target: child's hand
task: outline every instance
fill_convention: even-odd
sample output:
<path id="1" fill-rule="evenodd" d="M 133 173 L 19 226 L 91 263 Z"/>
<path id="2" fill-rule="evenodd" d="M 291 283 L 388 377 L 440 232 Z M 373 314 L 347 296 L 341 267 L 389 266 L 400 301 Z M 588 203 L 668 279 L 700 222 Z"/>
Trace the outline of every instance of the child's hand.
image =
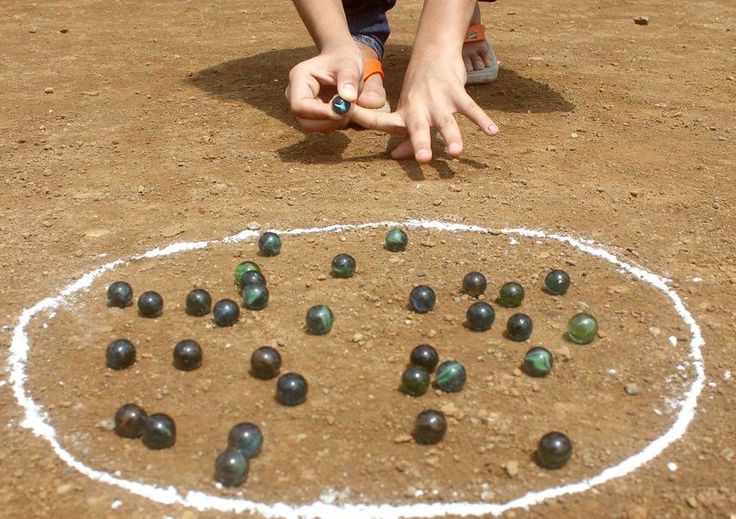
<path id="1" fill-rule="evenodd" d="M 362 75 L 363 59 L 355 44 L 332 50 L 325 50 L 319 55 L 296 65 L 289 73 L 289 85 L 285 91 L 291 110 L 304 132 L 330 132 L 345 126 L 345 117 L 336 114 L 331 110 L 330 101 L 337 92 L 344 99 L 351 102 L 356 101 Z"/>
<path id="2" fill-rule="evenodd" d="M 464 89 L 466 73 L 461 54 L 456 56 L 426 53 L 413 56 L 408 68 L 396 112 L 389 114 L 366 110 L 359 106 L 353 106 L 347 116 L 354 122 L 366 128 L 401 134 L 408 134 L 407 138 L 390 153 L 393 159 L 403 160 L 413 157 L 420 163 L 428 163 L 432 158 L 430 129 L 436 128 L 446 145 L 446 152 L 453 157 L 459 156 L 463 149 L 462 136 L 453 114 L 459 113 L 469 118 L 487 135 L 496 135 L 499 130 L 487 114 L 473 100 Z"/>

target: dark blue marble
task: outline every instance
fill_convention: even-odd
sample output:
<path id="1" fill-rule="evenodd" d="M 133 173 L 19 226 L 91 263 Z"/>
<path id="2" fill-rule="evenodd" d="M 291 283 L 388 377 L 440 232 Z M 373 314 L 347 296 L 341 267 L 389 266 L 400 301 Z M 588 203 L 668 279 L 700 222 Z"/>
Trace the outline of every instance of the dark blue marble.
<path id="1" fill-rule="evenodd" d="M 282 362 L 281 356 L 277 350 L 269 346 L 261 346 L 254 351 L 251 356 L 251 373 L 257 378 L 265 380 L 275 377 L 279 372 Z"/>
<path id="2" fill-rule="evenodd" d="M 474 331 L 486 331 L 491 327 L 495 319 L 495 311 L 491 305 L 482 301 L 471 304 L 466 313 L 466 323 L 468 328 Z"/>
<path id="3" fill-rule="evenodd" d="M 195 340 L 182 340 L 176 344 L 173 353 L 173 364 L 175 368 L 184 371 L 189 371 L 194 370 L 200 367 L 202 363 L 203 354 L 201 346 Z"/>
<path id="4" fill-rule="evenodd" d="M 435 444 L 439 442 L 444 438 L 447 428 L 447 423 L 444 414 L 440 411 L 430 409 L 422 411 L 416 418 L 414 429 L 412 434 L 416 442 L 420 444 L 429 445 Z"/>
<path id="5" fill-rule="evenodd" d="M 427 313 L 434 309 L 436 298 L 435 293 L 431 287 L 424 285 L 420 285 L 413 288 L 410 293 L 409 302 L 409 306 L 414 312 L 421 313 Z"/>
<path id="6" fill-rule="evenodd" d="M 521 342 L 528 340 L 532 334 L 533 326 L 532 320 L 528 315 L 521 313 L 516 313 L 509 318 L 507 322 L 506 333 L 508 338 L 514 341 Z"/>
<path id="7" fill-rule="evenodd" d="M 350 102 L 346 100 L 339 96 L 335 96 L 332 100 L 331 105 L 333 111 L 338 115 L 345 115 L 349 111 L 351 104 Z"/>
<path id="8" fill-rule="evenodd" d="M 193 316 L 203 316 L 207 314 L 211 311 L 212 303 L 212 299 L 210 295 L 206 290 L 197 288 L 192 290 L 187 294 L 186 301 L 186 314 Z"/>
<path id="9" fill-rule="evenodd" d="M 476 297 L 484 293 L 487 287 L 487 282 L 485 277 L 482 273 L 473 271 L 465 275 L 463 279 L 463 287 L 462 285 L 463 292 L 473 297 Z"/>
<path id="10" fill-rule="evenodd" d="M 246 459 L 257 457 L 261 450 L 263 441 L 263 436 L 259 427 L 252 423 L 244 422 L 233 426 L 229 432 L 228 437 L 228 446 L 239 450 Z"/>
<path id="11" fill-rule="evenodd" d="M 215 480 L 226 487 L 231 487 L 238 486 L 244 483 L 247 478 L 249 470 L 249 462 L 238 449 L 229 448 L 218 455 L 215 461 Z"/>
<path id="12" fill-rule="evenodd" d="M 139 313 L 142 317 L 153 318 L 160 316 L 163 311 L 164 302 L 162 296 L 158 293 L 154 291 L 146 291 L 139 296 L 137 304 Z"/>
<path id="13" fill-rule="evenodd" d="M 557 469 L 562 467 L 568 462 L 572 455 L 573 447 L 571 441 L 565 434 L 558 432 L 551 432 L 544 435 L 539 441 L 536 452 L 536 460 L 537 464 L 544 468 L 551 469 Z"/>
<path id="14" fill-rule="evenodd" d="M 117 339 L 108 344 L 106 351 L 106 362 L 107 366 L 113 369 L 118 370 L 124 369 L 134 364 L 136 357 L 136 349 L 132 342 L 126 339 Z"/>
<path id="15" fill-rule="evenodd" d="M 143 428 L 147 415 L 146 411 L 138 405 L 131 403 L 122 405 L 116 412 L 114 419 L 116 434 L 122 437 L 131 438 L 136 438 L 141 436 L 143 432 Z"/>
<path id="16" fill-rule="evenodd" d="M 131 285 L 123 281 L 116 281 L 109 285 L 107 291 L 108 307 L 116 307 L 123 308 L 132 305 L 133 291 Z"/>
<path id="17" fill-rule="evenodd" d="M 433 373 L 439 361 L 439 356 L 437 350 L 432 346 L 428 344 L 422 344 L 415 347 L 410 354 L 410 362 L 412 365 L 421 366 L 425 368 L 429 373 Z"/>
<path id="18" fill-rule="evenodd" d="M 176 440 L 176 428 L 174 420 L 169 416 L 163 413 L 157 413 L 148 416 L 144 422 L 143 433 L 143 441 L 146 446 L 152 449 L 161 449 L 168 448 L 174 445 Z"/>
<path id="19" fill-rule="evenodd" d="M 568 291 L 570 284 L 570 276 L 563 270 L 556 269 L 550 271 L 545 278 L 545 288 L 548 293 L 555 295 L 563 295 Z"/>
<path id="20" fill-rule="evenodd" d="M 213 318 L 216 325 L 225 327 L 234 325 L 238 321 L 240 310 L 238 304 L 234 301 L 230 299 L 222 299 L 215 304 L 213 311 Z"/>
<path id="21" fill-rule="evenodd" d="M 282 405 L 291 406 L 295 406 L 303 403 L 307 399 L 308 384 L 305 378 L 301 375 L 297 373 L 286 373 L 278 379 L 277 384 L 276 400 Z"/>

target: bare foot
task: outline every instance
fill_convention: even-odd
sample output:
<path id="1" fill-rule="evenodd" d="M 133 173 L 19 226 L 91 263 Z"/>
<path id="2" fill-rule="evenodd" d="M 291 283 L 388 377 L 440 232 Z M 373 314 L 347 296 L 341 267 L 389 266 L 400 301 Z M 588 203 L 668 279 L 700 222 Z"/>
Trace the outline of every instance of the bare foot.
<path id="1" fill-rule="evenodd" d="M 386 102 L 386 93 L 383 84 L 383 80 L 379 74 L 374 74 L 365 81 L 357 100 L 357 104 L 363 107 L 373 109 L 382 108 Z M 360 49 L 364 59 L 378 59 L 374 50 L 368 46 L 358 42 L 358 46 Z"/>

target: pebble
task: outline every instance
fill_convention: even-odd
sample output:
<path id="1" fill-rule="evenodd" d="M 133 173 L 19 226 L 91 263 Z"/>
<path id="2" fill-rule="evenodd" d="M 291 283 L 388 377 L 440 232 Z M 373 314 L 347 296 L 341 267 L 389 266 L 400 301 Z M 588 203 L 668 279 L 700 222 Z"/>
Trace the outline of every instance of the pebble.
<path id="1" fill-rule="evenodd" d="M 54 93 L 54 89 L 51 87 L 47 87 L 44 89 L 44 93 L 46 94 L 50 94 Z"/>
<path id="2" fill-rule="evenodd" d="M 57 487 L 56 490 L 57 495 L 63 495 L 68 493 L 73 490 L 73 485 L 70 483 L 66 483 Z"/>
<path id="3" fill-rule="evenodd" d="M 633 19 L 634 23 L 638 25 L 648 25 L 649 21 L 649 17 L 647 16 L 634 16 Z"/>
<path id="4" fill-rule="evenodd" d="M 625 385 L 625 391 L 628 395 L 633 396 L 637 395 L 641 393 L 641 391 L 637 384 L 633 383 L 629 383 Z"/>
<path id="5" fill-rule="evenodd" d="M 406 434 L 401 434 L 403 435 L 396 436 L 393 440 L 393 442 L 398 444 L 403 443 L 408 443 L 412 441 L 412 437 L 410 435 Z"/>
<path id="6" fill-rule="evenodd" d="M 115 425 L 114 420 L 110 418 L 106 418 L 98 422 L 98 427 L 102 430 L 109 431 L 113 431 L 115 427 Z"/>
<path id="7" fill-rule="evenodd" d="M 506 463 L 504 467 L 506 472 L 509 477 L 514 478 L 519 475 L 519 466 L 517 461 L 513 460 L 511 460 Z"/>
<path id="8" fill-rule="evenodd" d="M 689 506 L 694 509 L 698 508 L 699 504 L 697 498 L 693 496 L 690 496 L 685 499 L 688 506 Z"/>
<path id="9" fill-rule="evenodd" d="M 81 94 L 82 95 L 86 96 L 95 97 L 99 95 L 99 92 L 97 91 L 82 91 Z"/>

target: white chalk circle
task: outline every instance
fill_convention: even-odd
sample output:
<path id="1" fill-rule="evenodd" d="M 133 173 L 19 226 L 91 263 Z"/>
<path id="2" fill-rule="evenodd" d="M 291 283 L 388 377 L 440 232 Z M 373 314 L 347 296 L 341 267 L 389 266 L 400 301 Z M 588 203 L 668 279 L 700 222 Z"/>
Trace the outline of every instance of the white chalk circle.
<path id="1" fill-rule="evenodd" d="M 690 330 L 689 357 L 697 376 L 680 397 L 679 410 L 671 427 L 640 451 L 594 476 L 571 484 L 528 493 L 505 503 L 467 502 L 443 503 L 423 503 L 403 505 L 375 504 L 336 504 L 320 501 L 305 505 L 269 504 L 236 498 L 228 498 L 197 491 L 183 491 L 172 486 L 162 487 L 125 479 L 87 466 L 62 446 L 46 412 L 33 398 L 26 384 L 26 364 L 31 345 L 26 329 L 33 318 L 43 312 L 53 311 L 75 293 L 87 288 L 101 275 L 131 261 L 165 256 L 182 252 L 206 248 L 211 245 L 236 243 L 257 237 L 259 232 L 247 230 L 219 241 L 177 243 L 123 260 L 110 262 L 86 274 L 65 288 L 56 296 L 46 298 L 22 312 L 13 333 L 8 363 L 14 395 L 25 413 L 21 425 L 47 441 L 59 457 L 68 465 L 93 480 L 112 485 L 159 503 L 181 505 L 202 511 L 239 512 L 257 513 L 265 517 L 303 518 L 397 519 L 401 517 L 429 518 L 449 515 L 470 516 L 499 515 L 510 509 L 530 507 L 548 499 L 583 492 L 613 479 L 627 475 L 654 459 L 670 445 L 683 436 L 696 411 L 698 398 L 704 386 L 705 372 L 701 349 L 704 344 L 700 328 L 675 291 L 670 288 L 667 279 L 618 258 L 603 247 L 590 241 L 538 230 L 515 228 L 492 230 L 477 226 L 435 221 L 409 220 L 402 222 L 377 222 L 354 225 L 334 225 L 320 228 L 277 230 L 282 235 L 297 235 L 399 226 L 450 232 L 468 232 L 505 235 L 512 240 L 514 236 L 554 240 L 611 263 L 620 270 L 664 293 L 670 300 L 675 311 Z"/>

